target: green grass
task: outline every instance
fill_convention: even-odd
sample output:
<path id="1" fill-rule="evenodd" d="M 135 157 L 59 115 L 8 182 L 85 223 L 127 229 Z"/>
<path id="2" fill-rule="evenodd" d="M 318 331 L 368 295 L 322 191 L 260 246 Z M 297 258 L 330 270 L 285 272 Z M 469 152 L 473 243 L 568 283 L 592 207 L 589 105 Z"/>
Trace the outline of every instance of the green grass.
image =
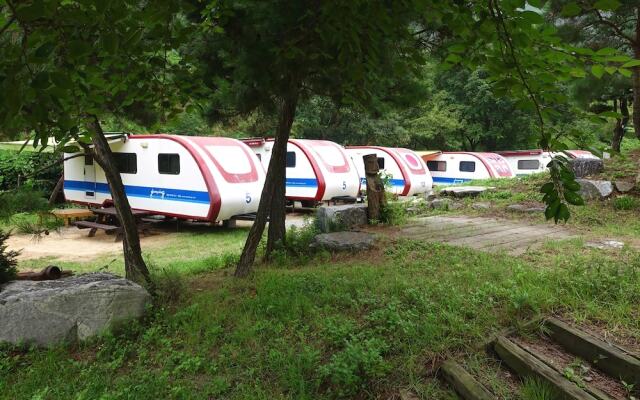
<path id="1" fill-rule="evenodd" d="M 143 242 L 143 254 L 151 269 L 166 269 L 186 274 L 191 274 L 219 269 L 234 264 L 238 258 L 247 236 L 248 228 L 223 229 L 225 228 L 204 226 L 198 227 L 180 228 L 180 231 L 171 233 L 171 240 L 161 246 L 145 247 Z M 53 257 L 26 260 L 20 261 L 19 269 L 40 269 L 44 266 L 52 263 L 66 269 L 71 269 L 78 273 L 102 270 L 124 275 L 124 264 L 121 254 L 115 255 L 102 255 L 88 262 L 72 261 L 61 261 Z M 102 237 L 95 240 L 112 240 L 111 237 L 106 238 Z"/>
<path id="2" fill-rule="evenodd" d="M 640 296 L 640 254 L 628 249 L 612 253 L 582 249 L 579 242 L 554 243 L 522 258 L 484 253 L 442 245 L 403 241 L 376 255 L 316 261 L 297 267 L 262 266 L 251 279 L 240 280 L 229 277 L 226 271 L 190 276 L 186 296 L 180 303 L 157 307 L 149 319 L 90 343 L 42 350 L 0 350 L 0 398 L 15 399 L 37 398 L 102 399 L 212 398 L 259 399 L 389 398 L 406 388 L 425 400 L 454 398 L 448 389 L 440 384 L 428 367 L 448 356 L 463 355 L 477 348 L 491 333 L 541 313 L 559 312 L 579 320 L 586 319 L 625 329 L 640 337 L 637 307 Z M 162 259 L 179 264 L 175 251 L 167 249 Z M 211 237 L 199 243 L 215 244 Z"/>

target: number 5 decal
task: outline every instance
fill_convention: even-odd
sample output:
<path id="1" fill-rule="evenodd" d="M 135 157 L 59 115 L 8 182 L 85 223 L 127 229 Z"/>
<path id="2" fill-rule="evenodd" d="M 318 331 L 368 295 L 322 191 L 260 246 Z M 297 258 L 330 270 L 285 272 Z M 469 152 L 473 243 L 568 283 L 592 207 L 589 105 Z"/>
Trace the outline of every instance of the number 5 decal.
<path id="1" fill-rule="evenodd" d="M 342 186 L 342 190 L 346 190 L 347 186 L 346 181 L 343 181 Z"/>
<path id="2" fill-rule="evenodd" d="M 247 204 L 251 203 L 252 199 L 251 195 L 250 193 L 246 193 L 246 195 L 245 200 Z"/>

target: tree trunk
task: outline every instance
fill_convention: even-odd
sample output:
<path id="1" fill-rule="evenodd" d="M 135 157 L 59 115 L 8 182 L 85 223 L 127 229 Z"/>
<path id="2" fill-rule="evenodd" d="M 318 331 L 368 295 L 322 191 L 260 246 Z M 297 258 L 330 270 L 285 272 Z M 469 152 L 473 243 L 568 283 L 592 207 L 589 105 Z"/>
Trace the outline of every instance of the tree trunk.
<path id="1" fill-rule="evenodd" d="M 636 137 L 640 138 L 640 66 L 634 66 L 632 73 L 633 101 L 633 121 Z M 635 59 L 640 59 L 640 7 L 637 7 L 636 12 L 637 12 L 636 21 L 636 32 L 635 41 L 632 45 L 634 53 Z"/>
<path id="2" fill-rule="evenodd" d="M 142 285 L 153 291 L 153 286 L 149 272 L 142 256 L 139 236 L 135 219 L 131 211 L 131 207 L 127 198 L 120 174 L 115 163 L 115 159 L 103 131 L 97 118 L 93 118 L 89 125 L 92 132 L 92 142 L 94 146 L 93 153 L 94 159 L 104 171 L 106 179 L 109 185 L 112 198 L 118 217 L 123 229 L 123 250 L 125 265 L 126 278 Z"/>
<path id="3" fill-rule="evenodd" d="M 56 184 L 50 195 L 48 202 L 49 206 L 53 206 L 55 204 L 60 192 L 63 188 L 64 184 L 64 173 L 59 179 Z"/>
<path id="4" fill-rule="evenodd" d="M 272 173 L 274 174 L 273 180 L 274 184 L 273 193 L 271 198 L 268 237 L 265 256 L 268 259 L 275 248 L 279 245 L 285 245 L 286 237 L 286 199 L 285 195 L 286 189 L 286 161 L 287 145 L 297 106 L 297 91 L 283 100 L 280 111 L 278 128 L 276 138 L 272 152 L 270 166 L 275 163 Z"/>
<path id="5" fill-rule="evenodd" d="M 623 138 L 624 134 L 624 127 L 621 118 L 617 118 L 615 126 L 613 132 L 613 136 L 611 145 L 613 152 L 620 153 L 621 142 Z M 618 111 L 618 100 L 614 98 L 613 101 L 613 111 L 616 112 Z M 621 112 L 622 110 L 622 103 L 621 105 Z M 622 102 L 622 98 L 621 101 Z"/>
<path id="6" fill-rule="evenodd" d="M 297 105 L 297 91 L 296 95 L 284 100 L 280 111 L 278 128 L 266 177 L 255 221 L 251 227 L 239 261 L 234 274 L 237 277 L 246 277 L 251 273 L 256 254 L 267 221 L 269 218 L 269 234 L 268 247 L 271 243 L 271 251 L 278 240 L 283 241 L 285 233 L 285 216 L 286 209 L 285 199 L 286 155 L 287 144 Z M 272 207 L 277 207 L 278 211 L 272 212 Z"/>
<path id="7" fill-rule="evenodd" d="M 380 221 L 386 200 L 384 184 L 379 174 L 379 169 L 378 158 L 376 154 L 369 154 L 363 156 L 367 186 L 368 220 Z"/>

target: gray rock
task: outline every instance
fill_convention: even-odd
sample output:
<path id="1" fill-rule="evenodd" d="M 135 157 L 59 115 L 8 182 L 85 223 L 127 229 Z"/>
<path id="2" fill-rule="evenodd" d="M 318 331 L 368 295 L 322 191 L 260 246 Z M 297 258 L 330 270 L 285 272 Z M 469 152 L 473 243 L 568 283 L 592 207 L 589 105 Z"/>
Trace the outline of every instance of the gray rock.
<path id="1" fill-rule="evenodd" d="M 366 225 L 368 221 L 367 214 L 367 204 L 347 204 L 349 205 L 329 206 L 325 206 L 319 207 L 316 213 L 317 221 L 319 227 L 321 231 L 326 233 L 335 230 L 347 230 L 356 227 Z"/>
<path id="2" fill-rule="evenodd" d="M 452 205 L 454 204 L 453 200 L 452 200 L 448 198 L 437 198 L 435 199 L 430 201 L 428 204 L 430 208 L 440 210 L 447 210 L 451 209 Z"/>
<path id="3" fill-rule="evenodd" d="M 459 187 L 448 187 L 441 190 L 440 193 L 443 195 L 447 195 L 460 198 L 463 197 L 473 197 L 477 196 L 482 193 L 493 188 L 480 186 L 461 186 Z"/>
<path id="4" fill-rule="evenodd" d="M 485 202 L 476 202 L 471 205 L 472 208 L 477 210 L 490 209 L 491 207 L 491 203 Z"/>
<path id="5" fill-rule="evenodd" d="M 603 160 L 599 159 L 591 158 L 579 158 L 575 159 L 571 159 L 569 162 L 571 168 L 575 174 L 576 178 L 581 178 L 592 175 L 600 173 L 604 171 L 604 165 Z"/>
<path id="6" fill-rule="evenodd" d="M 580 184 L 580 188 L 579 193 L 585 201 L 596 200 L 602 200 L 606 198 L 612 194 L 613 190 L 613 184 L 609 181 L 591 180 L 583 179 L 575 179 Z"/>
<path id="7" fill-rule="evenodd" d="M 506 207 L 507 210 L 516 212 L 527 213 L 538 213 L 543 212 L 545 211 L 545 207 L 541 205 L 540 206 L 536 205 L 518 204 L 511 204 Z"/>
<path id="8" fill-rule="evenodd" d="M 590 242 L 586 242 L 583 246 L 588 247 L 600 249 L 620 249 L 624 247 L 624 242 L 617 241 L 615 240 L 601 240 L 603 241 Z"/>
<path id="9" fill-rule="evenodd" d="M 634 189 L 635 185 L 635 183 L 631 181 L 614 181 L 614 185 L 617 191 L 621 193 L 626 193 Z"/>
<path id="10" fill-rule="evenodd" d="M 48 281 L 13 281 L 2 286 L 0 292 L 0 342 L 21 343 L 33 343 L 39 345 L 51 345 L 65 341 L 83 340 L 102 333 L 115 323 L 141 317 L 151 297 L 144 288 L 128 280 L 109 273 L 94 273 Z"/>
<path id="11" fill-rule="evenodd" d="M 373 234 L 362 232 L 335 232 L 331 233 L 324 233 L 315 236 L 310 246 L 314 248 L 319 248 L 331 251 L 360 251 L 369 249 L 374 246 L 375 238 Z"/>

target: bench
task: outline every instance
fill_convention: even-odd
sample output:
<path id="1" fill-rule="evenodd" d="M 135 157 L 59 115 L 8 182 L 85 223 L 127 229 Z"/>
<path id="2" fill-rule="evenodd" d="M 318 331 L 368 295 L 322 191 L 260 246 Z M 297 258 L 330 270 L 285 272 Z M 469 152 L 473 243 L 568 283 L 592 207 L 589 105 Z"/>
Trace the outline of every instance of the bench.
<path id="1" fill-rule="evenodd" d="M 116 237 L 116 241 L 120 240 L 120 234 L 121 228 L 117 226 L 105 224 L 89 221 L 77 221 L 72 223 L 72 224 L 80 229 L 90 229 L 88 237 L 94 237 L 97 230 L 104 230 L 108 234 L 115 232 L 117 233 Z"/>

